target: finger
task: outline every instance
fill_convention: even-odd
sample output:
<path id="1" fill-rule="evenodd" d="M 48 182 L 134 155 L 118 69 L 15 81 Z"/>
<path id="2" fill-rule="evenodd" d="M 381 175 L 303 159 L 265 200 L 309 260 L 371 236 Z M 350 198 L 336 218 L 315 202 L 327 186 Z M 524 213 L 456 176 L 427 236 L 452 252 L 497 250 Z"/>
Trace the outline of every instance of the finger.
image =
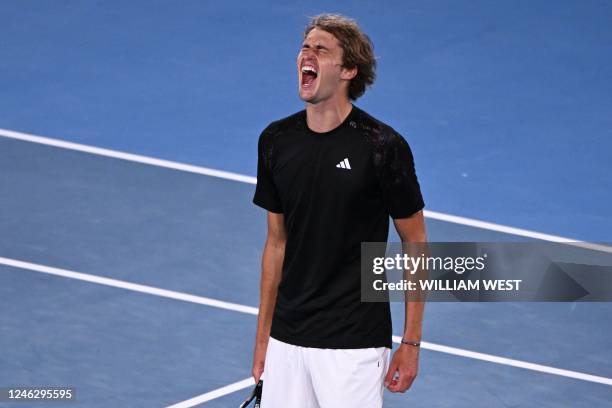
<path id="1" fill-rule="evenodd" d="M 392 392 L 402 392 L 404 385 L 405 387 L 406 381 L 406 372 L 402 368 L 398 368 L 397 372 L 392 381 L 390 381 L 388 386 L 387 388 Z"/>
<path id="2" fill-rule="evenodd" d="M 397 370 L 398 366 L 398 364 L 392 361 L 386 374 L 384 381 L 385 387 L 387 387 L 394 380 L 394 376 Z"/>
<path id="3" fill-rule="evenodd" d="M 410 377 L 408 383 L 406 387 L 402 392 L 404 392 L 411 388 L 412 385 L 416 377 L 415 376 L 411 376 L 413 377 Z"/>
<path id="4" fill-rule="evenodd" d="M 400 373 L 400 378 L 396 386 L 397 391 L 402 393 L 409 389 L 411 386 L 413 382 L 416 377 L 416 373 L 409 371 L 405 371 Z"/>
<path id="5" fill-rule="evenodd" d="M 399 379 L 394 379 L 389 383 L 388 387 L 387 387 L 389 391 L 394 392 L 399 392 Z"/>
<path id="6" fill-rule="evenodd" d="M 257 383 L 261 377 L 263 371 L 261 368 L 257 367 L 252 370 L 252 376 L 254 377 L 255 383 Z"/>
<path id="7" fill-rule="evenodd" d="M 398 377 L 394 377 L 387 385 L 387 389 L 392 392 L 398 392 L 399 390 L 398 386 L 399 382 L 399 381 Z"/>

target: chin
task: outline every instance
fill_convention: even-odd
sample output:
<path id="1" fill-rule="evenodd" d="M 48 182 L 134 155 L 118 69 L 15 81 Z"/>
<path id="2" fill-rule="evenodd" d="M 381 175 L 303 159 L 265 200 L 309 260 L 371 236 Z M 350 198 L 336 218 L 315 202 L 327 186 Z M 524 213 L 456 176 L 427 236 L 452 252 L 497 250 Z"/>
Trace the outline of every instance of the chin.
<path id="1" fill-rule="evenodd" d="M 316 101 L 316 95 L 312 93 L 306 92 L 308 93 L 305 93 L 300 90 L 299 93 L 299 97 L 302 101 L 310 103 L 315 103 Z"/>
<path id="2" fill-rule="evenodd" d="M 305 102 L 312 103 L 316 103 L 320 101 L 320 88 L 318 83 L 316 83 L 307 89 L 303 89 L 299 83 L 298 86 L 298 94 L 300 99 Z"/>

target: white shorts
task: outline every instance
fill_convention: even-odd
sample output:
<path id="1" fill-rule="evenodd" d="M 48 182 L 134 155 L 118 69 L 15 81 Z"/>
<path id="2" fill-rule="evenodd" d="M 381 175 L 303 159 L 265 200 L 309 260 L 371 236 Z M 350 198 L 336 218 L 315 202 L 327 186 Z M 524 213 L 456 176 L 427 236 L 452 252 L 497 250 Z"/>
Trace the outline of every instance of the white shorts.
<path id="1" fill-rule="evenodd" d="M 385 347 L 352 349 L 330 349 L 303 347 L 289 344 L 270 338 L 267 350 L 263 377 L 263 388 L 261 408 L 381 408 L 383 403 L 384 380 L 389 364 L 390 349 Z"/>

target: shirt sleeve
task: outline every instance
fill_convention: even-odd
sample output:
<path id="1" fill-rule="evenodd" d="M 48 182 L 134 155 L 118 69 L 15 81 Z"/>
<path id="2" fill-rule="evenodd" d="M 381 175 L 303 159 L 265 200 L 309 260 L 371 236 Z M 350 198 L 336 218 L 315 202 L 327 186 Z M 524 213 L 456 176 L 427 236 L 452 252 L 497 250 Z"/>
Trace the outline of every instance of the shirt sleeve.
<path id="1" fill-rule="evenodd" d="M 380 181 L 383 198 L 390 216 L 394 219 L 409 217 L 424 208 L 424 203 L 419 184 L 416 174 L 412 152 L 406 140 L 398 133 L 391 131 L 384 148 L 384 152 L 380 177 Z"/>
<path id="2" fill-rule="evenodd" d="M 265 131 L 259 136 L 258 149 L 257 182 L 253 202 L 254 204 L 267 210 L 276 213 L 282 213 L 283 211 L 279 194 L 273 179 L 272 170 L 273 166 L 274 144 L 270 134 Z"/>

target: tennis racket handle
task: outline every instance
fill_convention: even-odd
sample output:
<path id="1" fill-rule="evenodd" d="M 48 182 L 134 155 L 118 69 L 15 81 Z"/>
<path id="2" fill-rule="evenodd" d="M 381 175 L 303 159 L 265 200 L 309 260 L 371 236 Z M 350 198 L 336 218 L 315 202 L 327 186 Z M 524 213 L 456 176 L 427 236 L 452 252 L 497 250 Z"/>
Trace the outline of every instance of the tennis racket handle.
<path id="1" fill-rule="evenodd" d="M 260 408 L 262 391 L 263 385 L 263 380 L 259 380 L 259 381 L 253 390 L 250 396 L 241 404 L 239 408 L 246 408 L 255 399 L 255 403 L 254 408 Z"/>

